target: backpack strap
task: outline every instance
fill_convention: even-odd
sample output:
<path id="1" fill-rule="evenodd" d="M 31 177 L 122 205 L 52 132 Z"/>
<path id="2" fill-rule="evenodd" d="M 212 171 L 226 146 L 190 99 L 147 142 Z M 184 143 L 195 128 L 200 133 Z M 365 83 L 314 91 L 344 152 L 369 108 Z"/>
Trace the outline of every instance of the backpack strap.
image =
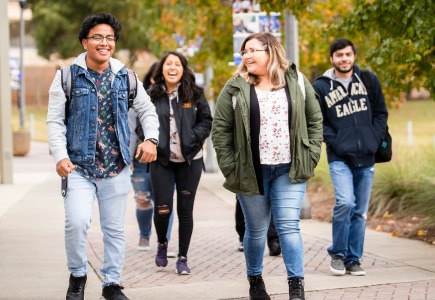
<path id="1" fill-rule="evenodd" d="M 297 71 L 298 79 L 298 83 L 301 89 L 304 99 L 306 99 L 306 94 L 304 81 L 303 74 L 299 71 Z"/>
<path id="2" fill-rule="evenodd" d="M 62 88 L 65 94 L 66 99 L 65 106 L 65 126 L 67 123 L 68 117 L 68 113 L 69 105 L 71 101 L 71 97 L 72 73 L 72 65 L 71 65 L 61 69 L 61 80 Z"/>
<path id="3" fill-rule="evenodd" d="M 71 79 L 72 67 L 71 65 L 61 69 L 61 79 L 62 87 L 64 91 L 67 101 L 68 103 L 71 99 Z"/>
<path id="4" fill-rule="evenodd" d="M 127 77 L 129 90 L 128 104 L 128 108 L 131 108 L 133 103 L 133 101 L 136 97 L 137 93 L 137 77 L 135 73 L 131 70 L 127 68 L 126 71 L 127 69 L 128 79 Z"/>
<path id="5" fill-rule="evenodd" d="M 372 82 L 370 74 L 371 73 L 367 70 L 361 70 L 360 72 L 361 76 L 361 80 L 365 87 L 368 94 L 369 99 L 371 107 L 373 107 L 374 103 L 374 98 L 373 91 Z"/>

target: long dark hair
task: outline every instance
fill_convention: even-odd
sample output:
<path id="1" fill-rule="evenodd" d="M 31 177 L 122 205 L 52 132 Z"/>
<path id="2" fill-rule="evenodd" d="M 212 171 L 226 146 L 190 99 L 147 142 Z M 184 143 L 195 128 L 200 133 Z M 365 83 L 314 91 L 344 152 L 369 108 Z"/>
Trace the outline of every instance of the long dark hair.
<path id="1" fill-rule="evenodd" d="M 155 78 L 154 77 L 154 74 L 159 64 L 160 63 L 156 62 L 152 64 L 145 76 L 143 80 L 143 85 L 145 90 L 148 90 L 149 88 L 152 84 L 151 79 Z"/>
<path id="2" fill-rule="evenodd" d="M 169 55 L 173 55 L 177 56 L 180 60 L 183 68 L 183 74 L 180 81 L 180 85 L 178 89 L 178 95 L 179 99 L 183 102 L 188 102 L 195 103 L 200 97 L 204 89 L 195 83 L 195 77 L 193 72 L 188 66 L 187 59 L 183 55 L 178 52 L 174 51 L 170 51 L 161 59 L 159 63 L 157 68 L 154 73 L 154 84 L 152 84 L 150 91 L 150 95 L 154 101 L 162 97 L 166 92 L 166 88 L 164 79 L 163 74 L 163 66 L 166 60 Z"/>

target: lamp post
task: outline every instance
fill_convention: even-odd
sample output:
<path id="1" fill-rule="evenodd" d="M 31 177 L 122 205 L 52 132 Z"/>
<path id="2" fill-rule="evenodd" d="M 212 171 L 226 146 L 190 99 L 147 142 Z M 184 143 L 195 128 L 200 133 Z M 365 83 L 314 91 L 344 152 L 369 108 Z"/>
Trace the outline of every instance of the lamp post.
<path id="1" fill-rule="evenodd" d="M 24 37 L 24 32 L 25 34 L 24 25 L 24 10 L 26 2 L 26 0 L 19 0 L 19 4 L 21 9 L 20 20 L 20 90 L 18 106 L 19 107 L 20 123 L 20 127 L 22 130 L 25 126 L 25 89 L 24 70 L 23 59 Z"/>

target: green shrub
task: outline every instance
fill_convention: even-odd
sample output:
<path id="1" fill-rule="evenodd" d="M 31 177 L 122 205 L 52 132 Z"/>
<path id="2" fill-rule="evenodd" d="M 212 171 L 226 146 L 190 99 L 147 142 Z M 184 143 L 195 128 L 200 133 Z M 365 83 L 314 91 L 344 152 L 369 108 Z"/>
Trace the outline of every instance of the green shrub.
<path id="1" fill-rule="evenodd" d="M 369 209 L 369 213 L 375 216 L 382 216 L 385 212 L 394 213 L 404 216 L 404 215 L 417 214 L 426 217 L 425 224 L 435 224 L 435 155 L 433 147 L 426 147 L 413 150 L 409 148 L 396 148 L 393 161 L 389 163 L 376 165 L 375 178 L 371 195 L 371 200 Z"/>

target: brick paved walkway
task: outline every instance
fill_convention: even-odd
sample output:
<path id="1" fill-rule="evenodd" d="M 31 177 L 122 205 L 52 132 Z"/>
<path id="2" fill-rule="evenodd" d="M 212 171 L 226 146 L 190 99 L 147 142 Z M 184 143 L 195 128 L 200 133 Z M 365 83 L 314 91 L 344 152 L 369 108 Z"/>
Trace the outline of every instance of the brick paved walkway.
<path id="1" fill-rule="evenodd" d="M 154 263 L 156 240 L 154 231 L 151 240 L 152 251 L 138 251 L 136 247 L 138 242 L 138 229 L 135 216 L 135 206 L 132 195 L 128 204 L 126 222 L 126 256 L 123 274 L 123 285 L 127 288 L 149 288 L 158 286 L 190 284 L 195 283 L 217 283 L 221 281 L 246 281 L 244 257 L 242 253 L 236 251 L 238 238 L 234 226 L 234 205 L 229 201 L 225 202 L 214 196 L 209 189 L 200 184 L 197 194 L 194 212 L 194 230 L 188 256 L 192 275 L 186 276 L 178 276 L 175 272 L 175 266 L 176 258 L 169 258 L 169 265 L 165 268 L 157 268 Z M 435 280 L 418 281 L 394 284 L 384 284 L 353 288 L 310 291 L 306 293 L 307 299 L 318 300 L 359 299 L 372 299 L 376 300 L 395 299 L 435 299 Z M 330 259 L 325 248 L 330 245 L 326 240 L 310 236 L 304 235 L 305 265 L 305 273 L 308 278 L 312 274 L 329 274 L 329 267 Z M 94 219 L 89 238 L 90 245 L 89 256 L 90 263 L 96 271 L 102 266 L 103 251 L 101 241 L 102 235 L 99 229 L 97 208 L 95 211 Z M 362 263 L 368 274 L 377 269 L 387 271 L 400 267 L 406 267 L 404 264 L 366 253 Z M 266 253 L 264 259 L 264 268 L 263 277 L 276 277 L 285 284 L 286 273 L 281 256 L 271 257 Z M 177 252 L 178 218 L 175 218 L 170 245 L 173 251 Z M 288 294 L 281 293 L 271 298 L 277 300 L 288 299 Z M 334 277 L 338 280 L 356 280 L 350 276 Z"/>

